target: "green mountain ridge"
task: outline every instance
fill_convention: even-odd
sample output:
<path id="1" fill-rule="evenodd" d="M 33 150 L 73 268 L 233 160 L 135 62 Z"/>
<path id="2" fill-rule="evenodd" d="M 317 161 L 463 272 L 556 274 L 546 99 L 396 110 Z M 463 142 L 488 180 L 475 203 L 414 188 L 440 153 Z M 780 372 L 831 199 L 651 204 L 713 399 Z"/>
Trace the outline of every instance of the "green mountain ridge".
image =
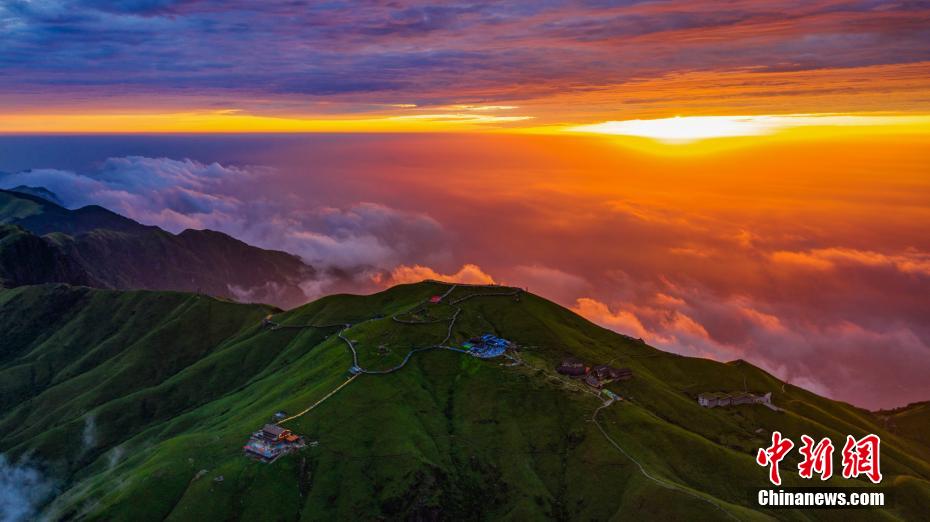
<path id="1" fill-rule="evenodd" d="M 789 385 L 744 361 L 722 363 L 666 353 L 600 327 L 543 298 L 499 287 L 472 287 L 428 282 L 398 286 L 370 296 L 332 295 L 287 312 L 177 292 L 112 291 L 57 285 L 24 286 L 0 291 L 0 451 L 14 461 L 30 461 L 54 481 L 60 495 L 39 507 L 48 520 L 147 520 L 542 519 L 607 520 L 622 518 L 697 520 L 920 520 L 930 499 L 930 426 L 925 405 L 875 414 Z M 842 441 L 846 435 L 881 435 L 883 484 L 894 496 L 894 505 L 880 510 L 764 510 L 754 506 L 750 488 L 767 486 L 767 471 L 753 461 L 756 449 L 768 445 L 774 429 L 797 441 L 802 434 Z M 283 426 L 317 443 L 268 465 L 244 457 L 241 449 L 250 434 L 281 410 L 295 415 L 325 398 L 323 402 Z M 635 378 L 606 385 L 623 399 L 608 405 L 589 388 L 552 371 L 567 356 L 633 369 Z M 481 359 L 433 345 L 459 347 L 468 338 L 490 332 L 516 343 L 515 359 Z M 706 410 L 695 401 L 701 391 L 771 392 L 778 412 L 756 404 Z M 786 486 L 820 486 L 796 476 L 797 451 L 780 466 Z M 350 341 L 364 370 L 392 373 L 351 375 Z M 827 485 L 872 486 L 868 481 L 833 478 Z M 441 304 L 424 304 L 433 295 L 445 295 Z"/>
<path id="2" fill-rule="evenodd" d="M 49 282 L 57 282 L 114 289 L 142 289 L 188 291 L 247 301 L 268 302 L 288 308 L 305 303 L 307 299 L 300 284 L 317 276 L 316 271 L 296 256 L 285 252 L 260 249 L 222 233 L 209 230 L 186 230 L 176 235 L 153 226 L 143 225 L 97 205 L 70 210 L 34 194 L 43 189 L 30 187 L 30 194 L 0 190 L 0 234 L 19 237 L 14 251 L 12 244 L 0 244 L 0 284 L 11 286 Z M 43 271 L 30 268 L 35 262 L 39 267 L 53 266 Z M 24 230 L 34 235 L 31 239 L 23 236 Z M 9 227 L 20 227 L 17 233 Z"/>

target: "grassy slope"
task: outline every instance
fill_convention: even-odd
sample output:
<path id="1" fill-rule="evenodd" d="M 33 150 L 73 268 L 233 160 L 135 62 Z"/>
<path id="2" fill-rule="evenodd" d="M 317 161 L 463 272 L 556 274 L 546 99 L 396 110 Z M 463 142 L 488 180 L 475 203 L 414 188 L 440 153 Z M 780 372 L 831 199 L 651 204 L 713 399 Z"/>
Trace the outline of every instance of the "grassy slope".
<path id="1" fill-rule="evenodd" d="M 3 216 L 0 222 L 5 223 L 11 223 L 38 214 L 42 213 L 42 199 L 33 196 L 23 197 L 18 193 L 12 193 L 8 191 L 0 191 L 0 216 Z"/>
<path id="2" fill-rule="evenodd" d="M 886 426 L 893 432 L 910 439 L 926 447 L 930 447 L 930 429 L 926 429 L 930 424 L 930 400 L 911 404 L 907 406 L 893 410 L 880 412 L 881 416 L 885 421 Z"/>
<path id="3" fill-rule="evenodd" d="M 417 353 L 401 371 L 385 376 L 363 375 L 313 411 L 287 425 L 321 444 L 267 466 L 240 456 L 246 436 L 279 409 L 297 413 L 343 382 L 352 358 L 334 328 L 261 330 L 259 320 L 269 309 L 174 293 L 108 292 L 49 286 L 0 291 L 0 331 L 12 332 L 0 355 L 0 450 L 17 454 L 34 449 L 67 487 L 48 515 L 114 520 L 262 519 L 269 520 L 424 517 L 530 519 L 541 518 L 606 519 L 636 517 L 680 519 L 765 519 L 916 518 L 930 499 L 930 449 L 918 435 L 926 424 L 885 432 L 882 421 L 871 413 L 788 386 L 745 362 L 725 364 L 667 354 L 603 329 L 539 297 L 480 297 L 465 301 L 452 338 L 459 341 L 478 333 L 495 332 L 518 343 L 527 365 L 513 367 L 443 351 Z M 748 487 L 765 485 L 765 471 L 753 462 L 753 450 L 765 444 L 773 428 L 791 437 L 877 433 L 883 436 L 883 471 L 897 493 L 895 509 L 881 512 L 763 512 L 751 510 Z M 632 461 L 612 447 L 589 419 L 600 401 L 551 374 L 553 364 L 567 354 L 634 368 L 635 379 L 609 386 L 627 399 L 602 411 L 599 418 L 606 431 L 653 475 L 693 492 L 671 490 L 646 478 Z M 424 283 L 400 286 L 372 296 L 330 296 L 277 317 L 284 324 L 327 324 L 358 321 L 407 309 L 445 287 Z M 433 344 L 445 337 L 447 324 L 401 326 L 387 318 L 361 324 L 345 334 L 357 342 L 362 366 L 386 369 L 398 363 L 409 348 Z M 695 405 L 697 392 L 744 389 L 772 393 L 783 414 L 758 406 L 706 410 Z M 787 485 L 809 485 L 788 471 L 795 462 L 782 465 Z M 91 417 L 96 435 L 91 445 L 81 442 Z M 441 304 L 431 312 L 437 317 L 450 316 L 453 308 Z M 475 289 L 459 288 L 449 298 L 475 293 Z"/>

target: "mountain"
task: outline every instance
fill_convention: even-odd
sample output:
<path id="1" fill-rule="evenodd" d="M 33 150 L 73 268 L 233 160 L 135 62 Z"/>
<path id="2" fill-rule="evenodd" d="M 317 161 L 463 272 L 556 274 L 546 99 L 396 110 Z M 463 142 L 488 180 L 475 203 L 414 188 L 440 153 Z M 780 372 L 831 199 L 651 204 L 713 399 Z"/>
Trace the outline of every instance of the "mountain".
<path id="1" fill-rule="evenodd" d="M 74 236 L 85 234 L 97 229 L 102 229 L 128 233 L 138 234 L 148 231 L 157 231 L 159 227 L 147 226 L 96 205 L 90 205 L 73 211 L 42 197 L 23 192 L 0 190 L 0 223 L 18 225 L 38 235 L 61 233 Z M 32 188 L 32 193 L 37 189 Z"/>
<path id="2" fill-rule="evenodd" d="M 146 226 L 96 205 L 70 210 L 51 202 L 48 198 L 35 195 L 45 189 L 30 188 L 31 194 L 0 190 L 0 225 L 16 226 L 33 234 L 31 238 L 20 237 L 18 247 L 29 250 L 28 260 L 34 256 L 56 260 L 43 262 L 65 266 L 44 280 L 25 279 L 29 282 L 61 282 L 115 289 L 146 289 L 188 291 L 247 301 L 266 302 L 288 308 L 305 303 L 306 297 L 299 285 L 315 276 L 315 270 L 296 256 L 284 252 L 260 249 L 219 232 L 207 230 L 186 230 L 176 235 L 153 226 Z M 23 263 L 0 257 L 0 273 L 21 271 Z M 19 285 L 17 278 L 7 278 L 7 286 Z"/>
<path id="3" fill-rule="evenodd" d="M 357 519 L 459 520 L 465 519 L 918 520 L 930 503 L 930 424 L 914 420 L 927 412 L 903 414 L 893 429 L 881 414 L 822 397 L 786 383 L 744 361 L 721 363 L 662 352 L 639 341 L 604 329 L 543 298 L 510 288 L 459 286 L 426 282 L 399 286 L 368 296 L 332 295 L 281 314 L 264 305 L 240 304 L 179 292 L 115 291 L 56 285 L 25 286 L 0 291 L 0 459 L 30 479 L 20 491 L 22 514 L 34 507 L 49 520 L 334 520 Z M 802 434 L 842 441 L 846 435 L 880 434 L 883 485 L 894 495 L 894 504 L 881 510 L 763 510 L 755 506 L 750 488 L 767 486 L 767 472 L 753 461 L 756 449 L 768 445 L 773 429 L 797 441 Z M 283 409 L 290 416 L 309 410 L 282 425 L 315 443 L 268 465 L 245 457 L 242 448 L 251 434 Z M 623 399 L 607 405 L 592 389 L 553 371 L 565 357 L 630 368 L 634 378 L 605 386 Z M 459 349 L 466 340 L 488 332 L 516 343 L 513 358 L 480 359 L 436 344 Z M 699 392 L 769 392 L 778 411 L 757 404 L 707 409 L 696 404 Z M 781 464 L 785 486 L 816 485 L 798 478 L 796 451 Z M 56 491 L 55 500 L 42 500 L 23 491 Z M 829 485 L 872 485 L 834 477 Z M 347 370 L 356 365 L 371 373 L 356 375 Z"/>
<path id="4" fill-rule="evenodd" d="M 49 190 L 43 187 L 35 187 L 23 185 L 19 185 L 11 189 L 9 191 L 27 194 L 39 197 L 60 206 L 64 206 L 64 204 L 56 194 Z"/>
<path id="5" fill-rule="evenodd" d="M 11 287 L 52 282 L 61 282 L 82 285 L 93 285 L 93 279 L 76 262 L 49 242 L 15 225 L 0 225 L 0 286 Z"/>

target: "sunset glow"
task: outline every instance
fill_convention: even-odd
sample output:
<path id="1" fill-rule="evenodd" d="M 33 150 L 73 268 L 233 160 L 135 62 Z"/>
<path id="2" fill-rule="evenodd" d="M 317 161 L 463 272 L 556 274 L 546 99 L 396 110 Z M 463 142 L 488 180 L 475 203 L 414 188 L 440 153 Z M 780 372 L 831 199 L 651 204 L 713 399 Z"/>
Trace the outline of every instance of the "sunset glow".
<path id="1" fill-rule="evenodd" d="M 930 0 L 0 0 L 0 521 L 120 520 L 566 520 L 922 520 L 930 497 Z"/>
<path id="2" fill-rule="evenodd" d="M 842 0 L 697 2 L 369 2 L 230 2 L 165 0 L 121 3 L 51 0 L 0 4 L 0 181 L 4 187 L 43 186 L 59 194 L 68 206 L 97 204 L 176 232 L 189 228 L 217 228 L 247 242 L 297 254 L 326 274 L 305 289 L 313 298 L 331 291 L 368 291 L 424 277 L 526 285 L 598 323 L 680 353 L 724 360 L 744 358 L 782 378 L 857 404 L 886 406 L 929 396 L 930 353 L 928 239 L 930 216 L 930 9 L 922 2 L 863 2 Z M 821 367 L 824 352 L 843 365 L 841 378 Z"/>
<path id="3" fill-rule="evenodd" d="M 663 119 L 616 121 L 574 127 L 569 130 L 577 132 L 649 138 L 668 143 L 688 143 L 700 140 L 714 138 L 756 136 L 773 134 L 779 131 L 801 127 L 822 127 L 825 135 L 830 133 L 830 128 L 841 127 L 862 127 L 867 133 L 869 127 L 898 127 L 903 130 L 910 128 L 919 132 L 930 132 L 930 117 L 918 116 L 894 116 L 815 114 L 804 115 L 754 116 L 710 116 L 676 117 Z"/>

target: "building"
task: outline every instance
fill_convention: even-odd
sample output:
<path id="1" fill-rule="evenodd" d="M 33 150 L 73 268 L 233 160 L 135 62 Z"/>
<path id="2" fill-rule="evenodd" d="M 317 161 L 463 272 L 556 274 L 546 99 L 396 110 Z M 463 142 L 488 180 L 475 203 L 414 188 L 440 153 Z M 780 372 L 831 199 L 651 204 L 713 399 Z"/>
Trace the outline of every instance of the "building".
<path id="1" fill-rule="evenodd" d="M 718 405 L 717 398 L 717 394 L 707 393 L 702 393 L 698 395 L 698 402 L 700 406 L 710 408 L 716 407 Z"/>
<path id="2" fill-rule="evenodd" d="M 436 304 L 441 302 L 443 298 L 439 295 L 433 295 L 435 296 L 430 297 L 429 302 L 433 304 Z"/>
<path id="3" fill-rule="evenodd" d="M 266 462 L 273 462 L 282 455 L 293 452 L 305 446 L 303 438 L 276 424 L 265 424 L 261 430 L 253 433 L 243 449 L 246 455 L 254 457 Z"/>
<path id="4" fill-rule="evenodd" d="M 708 408 L 754 404 L 762 404 L 774 410 L 778 410 L 771 404 L 771 392 L 761 395 L 754 394 L 749 392 L 731 392 L 727 393 L 721 392 L 710 392 L 698 394 L 697 401 L 700 406 Z"/>
<path id="5" fill-rule="evenodd" d="M 603 387 L 603 383 L 593 374 L 589 374 L 584 377 L 583 382 L 590 387 L 596 389 L 600 389 Z"/>
<path id="6" fill-rule="evenodd" d="M 606 365 L 599 365 L 592 368 L 592 373 L 603 382 L 609 382 L 617 380 L 627 380 L 632 378 L 633 374 L 632 370 L 628 368 L 617 368 Z"/>
<path id="7" fill-rule="evenodd" d="M 464 349 L 468 350 L 471 355 L 481 358 L 493 358 L 504 354 L 514 343 L 491 334 L 486 334 L 479 337 L 473 338 L 462 345 Z"/>
<path id="8" fill-rule="evenodd" d="M 562 362 L 556 369 L 558 373 L 575 377 L 579 377 L 588 374 L 590 370 L 590 367 L 580 360 L 575 358 L 565 358 Z"/>

